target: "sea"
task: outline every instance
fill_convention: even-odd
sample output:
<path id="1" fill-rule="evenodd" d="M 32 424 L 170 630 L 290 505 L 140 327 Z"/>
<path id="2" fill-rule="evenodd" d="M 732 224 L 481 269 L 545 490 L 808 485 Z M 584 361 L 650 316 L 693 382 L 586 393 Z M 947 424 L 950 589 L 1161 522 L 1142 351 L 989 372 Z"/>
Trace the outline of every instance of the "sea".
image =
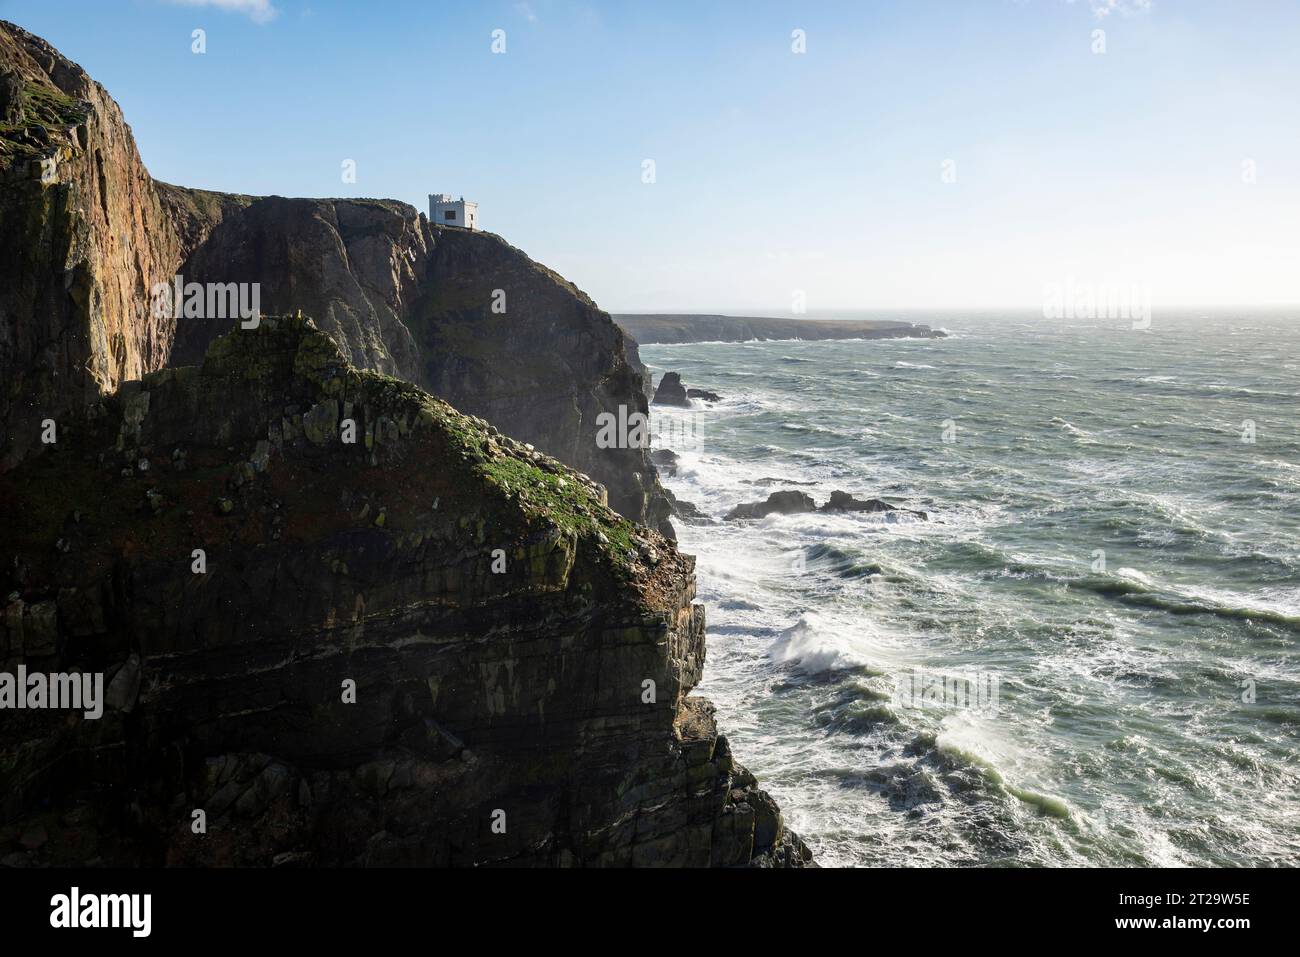
<path id="1" fill-rule="evenodd" d="M 708 645 L 702 695 L 716 703 L 720 728 L 824 866 L 1295 866 L 1300 859 L 1300 311 L 1153 314 L 1148 324 L 1119 319 L 1045 319 L 1041 315 L 951 312 L 912 318 L 949 333 L 944 338 L 642 345 L 640 355 L 654 375 L 677 370 L 687 386 L 721 394 L 686 411 L 654 406 L 655 443 L 679 453 L 678 472 L 663 483 L 706 517 L 676 524 L 682 550 L 697 557 L 698 594 L 707 609 Z M 804 491 L 821 506 L 835 489 L 898 506 L 899 512 L 815 512 L 727 522 L 727 510 L 789 488 Z"/>

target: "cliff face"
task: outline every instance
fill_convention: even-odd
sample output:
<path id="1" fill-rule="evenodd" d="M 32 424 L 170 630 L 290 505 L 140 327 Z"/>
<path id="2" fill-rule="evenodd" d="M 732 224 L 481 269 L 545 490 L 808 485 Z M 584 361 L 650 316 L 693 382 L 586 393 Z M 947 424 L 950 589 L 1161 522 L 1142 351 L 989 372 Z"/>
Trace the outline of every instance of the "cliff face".
<path id="1" fill-rule="evenodd" d="M 0 747 L 0 858 L 15 864 L 275 864 L 800 865 L 811 856 L 715 731 L 709 704 L 689 696 L 704 663 L 704 610 L 693 602 L 693 562 L 656 533 L 632 524 L 604 506 L 600 486 L 410 385 L 348 366 L 331 339 L 305 320 L 285 318 L 215 340 L 201 366 L 160 370 L 112 396 L 88 428 L 0 477 L 0 525 L 9 531 L 0 591 L 13 596 L 0 621 L 0 656 L 9 671 L 105 673 L 107 709 L 98 721 L 70 711 L 5 711 Z"/>
<path id="2" fill-rule="evenodd" d="M 118 107 L 99 84 L 43 40 L 8 23 L 0 23 L 0 469 L 12 465 L 40 441 L 40 423 L 48 418 L 58 422 L 129 380 L 165 363 L 174 329 L 171 319 L 154 317 L 148 308 L 148 292 L 156 281 L 169 281 L 178 260 L 178 243 Z"/>
<path id="3" fill-rule="evenodd" d="M 301 310 L 336 340 L 345 357 L 356 366 L 411 380 L 419 364 L 415 343 L 402 320 L 419 285 L 415 264 L 427 255 L 426 240 L 414 208 L 391 201 L 346 201 L 237 196 L 189 189 L 158 183 L 159 193 L 185 241 L 178 270 L 187 282 L 258 283 L 262 309 L 269 313 Z M 225 317 L 179 319 L 172 364 L 185 365 L 201 361 L 208 343 L 231 328 L 234 321 Z"/>
<path id="4" fill-rule="evenodd" d="M 353 364 L 413 381 L 467 412 L 487 418 L 506 433 L 534 445 L 606 484 L 614 509 L 671 536 L 668 505 L 645 449 L 599 448 L 597 416 L 648 412 L 639 374 L 628 362 L 622 332 L 583 292 L 493 234 L 433 226 L 411 206 L 393 201 L 256 198 L 209 193 L 159 184 L 163 199 L 186 239 L 181 272 L 187 282 L 258 282 L 264 311 L 299 311 L 316 319 Z M 195 363 L 211 340 L 231 327 L 230 320 L 179 320 L 173 364 Z"/>
<path id="5" fill-rule="evenodd" d="M 666 505 L 643 450 L 598 449 L 596 415 L 647 409 L 620 332 L 579 290 L 494 236 L 434 229 L 409 206 L 395 202 L 263 199 L 170 187 L 147 176 L 116 104 L 76 66 L 39 39 L 0 21 L 0 427 L 0 864 L 272 864 L 803 865 L 811 856 L 716 731 L 708 703 L 690 696 L 704 662 L 704 611 L 694 603 L 693 561 L 638 521 L 665 527 Z M 260 283 L 263 313 L 279 308 L 319 317 L 268 319 L 251 331 L 154 310 L 153 288 L 180 273 L 186 282 Z M 14 710 L 37 692 L 19 674 L 70 686 L 104 678 L 103 716 L 54 705 Z M 423 383 L 495 422 L 468 416 L 401 379 Z M 58 428 L 44 443 L 40 423 L 49 417 Z M 570 471 L 545 450 L 595 477 Z"/>
<path id="6" fill-rule="evenodd" d="M 599 449 L 596 415 L 648 411 L 637 372 L 628 365 L 618 327 L 577 288 L 494 235 L 433 227 L 411 206 L 393 201 L 260 198 L 186 189 L 151 180 L 117 104 L 86 73 L 43 40 L 0 21 L 0 333 L 0 470 L 40 448 L 41 422 L 73 420 L 121 383 L 162 367 L 197 363 L 209 342 L 232 322 L 172 317 L 172 308 L 156 309 L 152 290 L 180 274 L 186 282 L 258 283 L 263 312 L 301 312 L 316 319 L 353 364 L 415 382 L 605 483 L 617 511 L 670 535 L 669 508 L 645 449 Z"/>

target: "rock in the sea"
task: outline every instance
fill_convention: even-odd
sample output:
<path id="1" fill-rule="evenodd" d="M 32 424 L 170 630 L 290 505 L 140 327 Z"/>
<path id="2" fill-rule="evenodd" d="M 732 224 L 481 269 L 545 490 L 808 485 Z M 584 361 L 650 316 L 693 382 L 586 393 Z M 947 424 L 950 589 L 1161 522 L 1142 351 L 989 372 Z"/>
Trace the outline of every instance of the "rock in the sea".
<path id="1" fill-rule="evenodd" d="M 829 501 L 819 509 L 823 512 L 886 512 L 897 513 L 915 516 L 923 520 L 927 520 L 929 516 L 925 512 L 899 508 L 878 499 L 859 500 L 849 493 L 840 490 L 832 491 Z"/>
<path id="2" fill-rule="evenodd" d="M 756 519 L 772 514 L 793 514 L 817 511 L 824 512 L 882 512 L 913 516 L 923 520 L 929 518 L 925 512 L 901 509 L 878 499 L 861 500 L 844 491 L 834 491 L 826 504 L 818 508 L 814 500 L 806 493 L 795 490 L 783 490 L 771 494 L 764 503 L 745 503 L 738 505 L 725 515 L 725 520 Z"/>
<path id="3" fill-rule="evenodd" d="M 674 516 L 692 524 L 704 524 L 710 522 L 710 518 L 691 502 L 679 499 L 668 489 L 664 490 L 670 502 Z"/>
<path id="4" fill-rule="evenodd" d="M 667 449 L 658 449 L 651 452 L 650 459 L 660 473 L 672 477 L 676 475 L 679 459 L 677 453 Z"/>
<path id="5" fill-rule="evenodd" d="M 653 403 L 657 404 L 690 407 L 690 399 L 698 399 L 709 402 L 719 402 L 721 397 L 717 393 L 707 390 L 694 388 L 686 389 L 683 385 L 679 372 L 666 372 L 660 381 L 654 394 Z"/>
<path id="6" fill-rule="evenodd" d="M 743 503 L 736 506 L 726 514 L 725 519 L 729 520 L 742 519 L 759 519 L 771 514 L 795 514 L 816 511 L 816 502 L 805 493 L 795 490 L 784 490 L 770 494 L 766 502 L 756 503 Z"/>
<path id="7" fill-rule="evenodd" d="M 690 402 L 686 391 L 677 372 L 666 372 L 660 380 L 653 399 L 654 404 L 669 405 L 689 407 Z"/>
<path id="8" fill-rule="evenodd" d="M 756 479 L 742 479 L 740 483 L 764 487 L 769 487 L 777 485 L 792 486 L 814 486 L 818 484 L 816 481 L 810 481 L 802 482 L 786 478 L 772 477 L 763 477 Z"/>

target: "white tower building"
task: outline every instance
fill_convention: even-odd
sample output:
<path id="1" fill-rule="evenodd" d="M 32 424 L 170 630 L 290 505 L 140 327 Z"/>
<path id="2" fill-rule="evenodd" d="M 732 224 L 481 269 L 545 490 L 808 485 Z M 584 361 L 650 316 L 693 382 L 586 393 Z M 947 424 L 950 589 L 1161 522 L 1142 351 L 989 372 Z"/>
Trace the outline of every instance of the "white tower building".
<path id="1" fill-rule="evenodd" d="M 465 201 L 463 197 L 457 201 L 449 194 L 429 194 L 429 220 L 433 225 L 464 227 L 472 230 L 477 228 L 477 203 Z"/>

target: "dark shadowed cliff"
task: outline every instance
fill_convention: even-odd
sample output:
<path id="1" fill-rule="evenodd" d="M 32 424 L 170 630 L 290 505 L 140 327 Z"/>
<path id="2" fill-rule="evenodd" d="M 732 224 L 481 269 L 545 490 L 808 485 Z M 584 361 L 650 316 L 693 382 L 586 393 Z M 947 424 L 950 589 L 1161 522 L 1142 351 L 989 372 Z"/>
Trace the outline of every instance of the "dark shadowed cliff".
<path id="1" fill-rule="evenodd" d="M 393 201 L 262 198 L 226 195 L 159 184 L 160 193 L 184 237 L 184 260 L 179 269 L 187 282 L 259 282 L 264 311 L 301 311 L 315 319 L 354 364 L 415 382 L 465 411 L 485 417 L 507 433 L 532 444 L 606 484 L 615 510 L 671 535 L 667 504 L 645 450 L 597 447 L 598 415 L 648 411 L 639 375 L 627 361 L 621 330 L 584 293 L 494 234 L 433 226 L 411 206 Z M 230 327 L 230 320 L 179 320 L 173 364 L 195 363 L 210 340 Z"/>
<path id="2" fill-rule="evenodd" d="M 591 481 L 398 379 L 356 371 L 309 321 L 285 317 L 215 340 L 201 366 L 160 370 L 110 398 L 95 422 L 0 479 L 0 517 L 12 556 L 0 574 L 0 590 L 21 594 L 4 611 L 0 657 L 46 672 L 104 672 L 109 706 L 98 721 L 65 711 L 6 711 L 0 749 L 0 854 L 22 845 L 21 864 L 453 864 L 614 865 L 803 864 L 810 855 L 715 731 L 709 704 L 689 696 L 705 661 L 703 608 L 693 603 L 693 562 L 660 536 L 613 513 Z M 192 830 L 196 809 L 206 815 L 207 833 Z"/>

